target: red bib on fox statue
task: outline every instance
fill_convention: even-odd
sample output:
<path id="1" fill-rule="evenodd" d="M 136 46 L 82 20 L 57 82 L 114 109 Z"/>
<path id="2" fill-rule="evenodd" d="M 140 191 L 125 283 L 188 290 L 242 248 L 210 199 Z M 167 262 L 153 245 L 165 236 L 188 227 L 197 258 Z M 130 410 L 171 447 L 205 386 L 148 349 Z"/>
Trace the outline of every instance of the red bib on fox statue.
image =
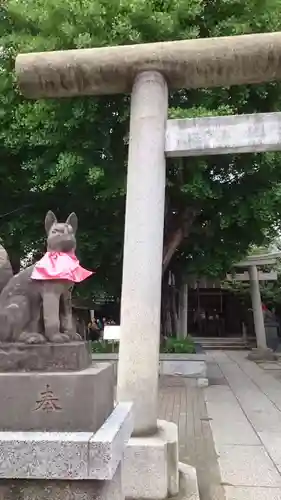
<path id="1" fill-rule="evenodd" d="M 74 252 L 64 253 L 66 252 L 47 251 L 43 257 L 35 265 L 31 277 L 34 280 L 56 280 L 58 279 L 65 280 L 77 283 L 83 281 L 90 276 L 94 274 L 92 271 L 87 270 L 81 266 Z"/>

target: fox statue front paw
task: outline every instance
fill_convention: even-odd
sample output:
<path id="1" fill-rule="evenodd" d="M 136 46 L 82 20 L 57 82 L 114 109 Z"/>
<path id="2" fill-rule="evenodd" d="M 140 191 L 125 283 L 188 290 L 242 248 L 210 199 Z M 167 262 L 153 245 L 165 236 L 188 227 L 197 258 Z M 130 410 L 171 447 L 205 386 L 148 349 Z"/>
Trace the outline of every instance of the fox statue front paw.
<path id="1" fill-rule="evenodd" d="M 70 341 L 70 339 L 68 335 L 64 333 L 54 333 L 56 334 L 46 335 L 48 341 L 52 343 L 66 343 Z"/>
<path id="2" fill-rule="evenodd" d="M 23 332 L 19 337 L 18 342 L 22 342 L 26 344 L 41 344 L 46 343 L 46 339 L 42 334 L 29 332 Z"/>

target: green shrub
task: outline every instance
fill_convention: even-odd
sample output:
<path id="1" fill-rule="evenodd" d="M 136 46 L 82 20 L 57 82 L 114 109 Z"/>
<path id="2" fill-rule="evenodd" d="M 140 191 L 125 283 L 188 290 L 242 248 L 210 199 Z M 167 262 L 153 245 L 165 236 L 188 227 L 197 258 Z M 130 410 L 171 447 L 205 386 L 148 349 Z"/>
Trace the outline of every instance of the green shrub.
<path id="1" fill-rule="evenodd" d="M 191 354 L 196 352 L 195 344 L 193 340 L 189 335 L 187 338 L 183 339 L 178 339 L 171 337 L 167 338 L 161 347 L 161 352 L 166 353 L 187 353 Z"/>
<path id="2" fill-rule="evenodd" d="M 186 353 L 191 354 L 196 352 L 195 344 L 192 338 L 189 336 L 186 338 L 181 340 L 171 337 L 166 338 L 164 342 L 160 346 L 160 352 L 165 353 Z M 119 342 L 115 342 L 104 340 L 99 341 L 91 341 L 91 349 L 93 353 L 101 354 L 106 353 L 119 353 Z"/>
<path id="3" fill-rule="evenodd" d="M 118 353 L 119 349 L 119 342 L 115 342 L 104 340 L 100 340 L 102 341 L 92 341 L 91 344 L 91 349 L 93 353 L 101 353 L 99 354 L 106 353 Z"/>

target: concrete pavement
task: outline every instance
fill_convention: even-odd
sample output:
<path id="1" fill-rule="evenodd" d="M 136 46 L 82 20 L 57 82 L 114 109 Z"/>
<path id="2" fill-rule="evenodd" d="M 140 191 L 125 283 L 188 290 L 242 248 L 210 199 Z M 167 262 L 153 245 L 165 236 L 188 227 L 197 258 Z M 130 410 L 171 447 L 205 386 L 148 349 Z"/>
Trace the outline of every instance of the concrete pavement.
<path id="1" fill-rule="evenodd" d="M 205 391 L 205 399 L 221 476 L 221 485 L 223 486 L 226 500 L 281 500 L 281 383 L 276 376 L 279 367 L 268 364 L 263 368 L 246 359 L 247 352 L 223 352 L 219 351 L 208 354 L 211 384 Z M 216 384 L 212 386 L 212 376 Z M 271 374 L 275 371 L 275 377 Z"/>

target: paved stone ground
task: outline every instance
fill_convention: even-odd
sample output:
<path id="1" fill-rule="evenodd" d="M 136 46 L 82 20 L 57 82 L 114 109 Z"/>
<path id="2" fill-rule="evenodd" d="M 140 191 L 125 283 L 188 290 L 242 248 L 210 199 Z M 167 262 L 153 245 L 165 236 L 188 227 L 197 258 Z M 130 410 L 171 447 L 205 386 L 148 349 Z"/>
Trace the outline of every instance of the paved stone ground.
<path id="1" fill-rule="evenodd" d="M 225 492 L 226 500 L 281 500 L 281 372 L 277 365 L 270 364 L 258 365 L 246 359 L 247 352 L 213 352 L 208 355 L 210 366 L 217 383 L 213 386 L 211 377 L 211 386 L 205 390 L 206 405 L 218 459 L 222 482 Z"/>
<path id="2" fill-rule="evenodd" d="M 192 380 L 179 377 L 161 377 L 159 395 L 159 418 L 176 422 L 179 428 L 180 460 L 196 467 L 201 500 L 281 500 L 281 363 L 266 363 L 258 365 L 246 359 L 247 352 L 228 351 L 230 352 L 212 351 L 207 356 L 210 385 L 206 390 L 198 389 Z"/>
<path id="3" fill-rule="evenodd" d="M 197 472 L 200 496 L 200 500 L 224 500 L 224 493 L 220 477 L 218 464 L 204 398 L 204 393 L 203 389 L 198 389 L 194 381 L 180 377 L 162 376 L 160 379 L 159 402 L 159 418 L 175 422 L 178 426 L 179 430 L 179 452 L 181 461 L 196 467 Z"/>

